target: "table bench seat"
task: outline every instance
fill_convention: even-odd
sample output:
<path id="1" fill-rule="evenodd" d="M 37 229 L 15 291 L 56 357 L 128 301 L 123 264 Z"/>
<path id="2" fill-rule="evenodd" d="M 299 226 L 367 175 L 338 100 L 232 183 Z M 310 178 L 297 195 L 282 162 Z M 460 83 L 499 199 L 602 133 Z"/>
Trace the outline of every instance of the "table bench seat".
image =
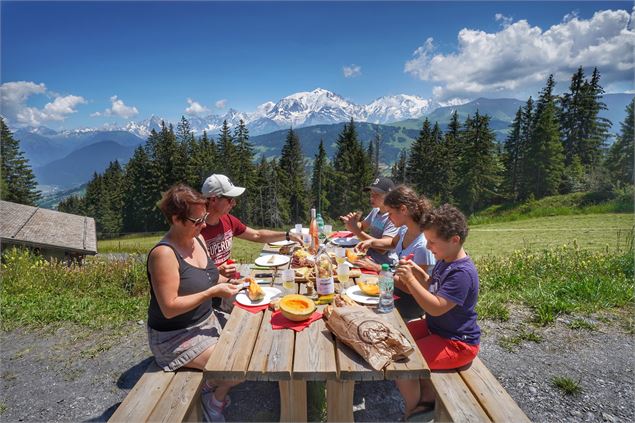
<path id="1" fill-rule="evenodd" d="M 148 367 L 145 372 L 110 418 L 108 422 L 167 422 L 202 421 L 202 412 L 200 404 L 200 395 L 203 379 L 203 372 L 192 369 L 180 369 L 175 372 L 165 372 L 153 361 Z"/>
<path id="2" fill-rule="evenodd" d="M 531 422 L 513 399 L 485 366 L 481 360 L 477 357 L 469 368 L 460 370 L 446 371 L 432 371 L 431 380 L 437 395 L 437 400 L 435 414 L 435 421 L 472 422 Z"/>

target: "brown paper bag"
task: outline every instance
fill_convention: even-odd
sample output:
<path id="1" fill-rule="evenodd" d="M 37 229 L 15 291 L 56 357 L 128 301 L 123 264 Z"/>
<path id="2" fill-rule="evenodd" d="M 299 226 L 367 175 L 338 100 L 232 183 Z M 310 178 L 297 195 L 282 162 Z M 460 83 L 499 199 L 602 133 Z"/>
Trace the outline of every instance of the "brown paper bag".
<path id="1" fill-rule="evenodd" d="M 325 312 L 327 328 L 342 342 L 352 348 L 364 358 L 373 369 L 380 370 L 392 362 L 405 358 L 414 351 L 413 346 L 405 336 L 370 310 L 364 307 L 354 306 L 340 306 L 338 307 L 329 307 Z"/>

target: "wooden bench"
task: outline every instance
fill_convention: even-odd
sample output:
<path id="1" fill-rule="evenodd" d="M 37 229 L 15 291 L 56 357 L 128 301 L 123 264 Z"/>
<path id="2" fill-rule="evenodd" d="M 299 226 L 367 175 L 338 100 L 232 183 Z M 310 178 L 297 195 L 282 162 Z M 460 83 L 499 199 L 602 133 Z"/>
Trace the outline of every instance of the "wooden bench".
<path id="1" fill-rule="evenodd" d="M 531 422 L 513 399 L 505 390 L 477 356 L 469 368 L 450 371 L 432 371 L 431 380 L 437 395 L 434 421 L 471 422 Z"/>
<path id="2" fill-rule="evenodd" d="M 200 395 L 203 379 L 203 372 L 192 369 L 180 369 L 175 372 L 165 372 L 153 361 L 148 367 L 145 372 L 110 418 L 108 422 L 163 422 L 202 421 L 202 411 L 200 403 Z"/>

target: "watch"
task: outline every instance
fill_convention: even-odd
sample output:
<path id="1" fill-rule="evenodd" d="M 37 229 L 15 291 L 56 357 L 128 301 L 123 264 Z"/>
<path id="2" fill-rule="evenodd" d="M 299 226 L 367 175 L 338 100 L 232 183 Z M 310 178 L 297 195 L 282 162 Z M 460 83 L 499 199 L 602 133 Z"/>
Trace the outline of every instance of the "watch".
<path id="1" fill-rule="evenodd" d="M 289 230 L 287 230 L 285 235 L 286 239 L 286 241 L 290 241 L 290 235 Z"/>

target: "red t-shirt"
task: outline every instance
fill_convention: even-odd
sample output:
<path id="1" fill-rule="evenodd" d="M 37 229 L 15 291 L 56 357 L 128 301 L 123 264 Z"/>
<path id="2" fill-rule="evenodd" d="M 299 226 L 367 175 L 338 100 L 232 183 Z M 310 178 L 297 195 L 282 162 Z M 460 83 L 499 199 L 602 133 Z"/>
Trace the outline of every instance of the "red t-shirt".
<path id="1" fill-rule="evenodd" d="M 231 215 L 227 214 L 220 217 L 220 222 L 215 225 L 208 225 L 200 232 L 205 241 L 211 257 L 217 266 L 227 261 L 230 257 L 233 240 L 233 237 L 241 234 L 246 231 L 246 226 L 237 218 Z"/>

